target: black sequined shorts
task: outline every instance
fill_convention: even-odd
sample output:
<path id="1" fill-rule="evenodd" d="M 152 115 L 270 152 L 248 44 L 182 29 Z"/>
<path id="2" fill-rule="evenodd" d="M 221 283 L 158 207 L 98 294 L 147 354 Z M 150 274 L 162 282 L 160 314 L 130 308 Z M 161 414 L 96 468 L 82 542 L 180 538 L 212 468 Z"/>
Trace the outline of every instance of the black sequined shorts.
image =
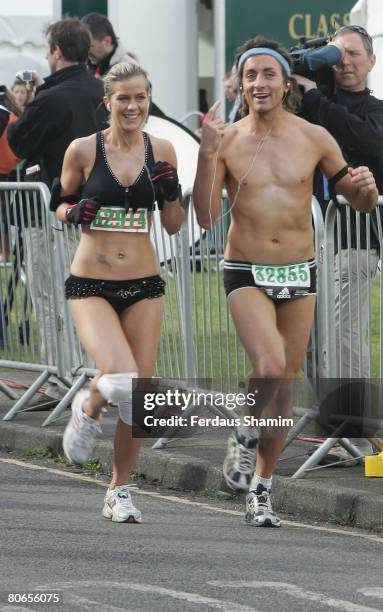
<path id="1" fill-rule="evenodd" d="M 90 297 L 100 297 L 108 301 L 115 310 L 119 312 L 141 300 L 162 297 L 165 293 L 165 282 L 157 275 L 136 279 L 119 281 L 94 279 L 86 277 L 81 277 L 70 275 L 65 282 L 65 297 L 68 299 L 76 299 Z"/>

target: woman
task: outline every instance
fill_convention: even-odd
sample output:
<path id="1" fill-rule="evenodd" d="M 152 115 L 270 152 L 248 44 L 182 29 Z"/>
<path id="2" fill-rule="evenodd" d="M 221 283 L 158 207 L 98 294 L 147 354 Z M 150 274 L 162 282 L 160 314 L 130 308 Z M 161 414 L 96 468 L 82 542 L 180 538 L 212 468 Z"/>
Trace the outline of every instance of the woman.
<path id="1" fill-rule="evenodd" d="M 0 137 L 0 182 L 6 182 L 12 179 L 11 172 L 21 161 L 14 153 L 10 147 L 8 141 L 8 126 L 17 119 L 21 111 L 11 91 L 4 85 L 0 85 L 0 122 L 2 126 Z M 0 261 L 8 261 L 10 253 L 10 243 L 8 231 L 7 212 L 6 212 L 4 195 L 0 193 L 0 205 L 1 209 L 0 216 Z"/>
<path id="2" fill-rule="evenodd" d="M 13 83 L 11 89 L 13 95 L 22 113 L 29 102 L 30 102 L 33 97 L 33 93 L 27 86 L 26 82 L 16 79 Z"/>
<path id="3" fill-rule="evenodd" d="M 141 128 L 147 117 L 150 103 L 150 86 L 146 73 L 138 64 L 120 64 L 114 66 L 104 79 L 105 87 L 104 102 L 110 114 L 110 127 L 103 132 L 73 141 L 66 152 L 62 172 L 60 194 L 57 198 L 57 185 L 52 191 L 52 205 L 60 222 L 82 224 L 82 236 L 71 267 L 71 275 L 66 282 L 66 291 L 77 332 L 83 345 L 95 361 L 100 373 L 90 384 L 90 389 L 79 391 L 72 404 L 72 416 L 64 434 L 63 445 L 66 456 L 75 463 L 84 464 L 90 456 L 99 426 L 101 408 L 107 401 L 119 404 L 119 414 L 114 443 L 115 452 L 112 479 L 104 501 L 103 516 L 117 522 L 141 522 L 141 513 L 133 506 L 128 487 L 129 477 L 143 441 L 132 437 L 131 393 L 133 379 L 153 377 L 162 318 L 164 283 L 159 276 L 155 252 L 149 235 L 155 199 L 162 207 L 161 220 L 169 235 L 178 232 L 184 218 L 176 167 L 176 157 L 173 147 L 168 141 L 148 136 Z M 74 195 L 80 191 L 82 199 L 74 204 Z"/>

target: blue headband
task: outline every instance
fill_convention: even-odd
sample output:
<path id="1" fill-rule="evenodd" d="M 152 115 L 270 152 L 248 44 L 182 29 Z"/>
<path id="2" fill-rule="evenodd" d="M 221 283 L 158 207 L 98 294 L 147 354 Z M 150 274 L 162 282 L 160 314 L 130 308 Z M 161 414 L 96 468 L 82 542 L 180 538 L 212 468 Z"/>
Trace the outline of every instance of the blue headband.
<path id="1" fill-rule="evenodd" d="M 239 60 L 238 69 L 240 69 L 243 64 L 249 57 L 259 55 L 268 55 L 272 57 L 277 60 L 284 69 L 289 77 L 291 74 L 291 70 L 289 64 L 285 58 L 278 52 L 273 49 L 269 48 L 261 47 L 253 48 L 248 50 L 242 54 Z"/>

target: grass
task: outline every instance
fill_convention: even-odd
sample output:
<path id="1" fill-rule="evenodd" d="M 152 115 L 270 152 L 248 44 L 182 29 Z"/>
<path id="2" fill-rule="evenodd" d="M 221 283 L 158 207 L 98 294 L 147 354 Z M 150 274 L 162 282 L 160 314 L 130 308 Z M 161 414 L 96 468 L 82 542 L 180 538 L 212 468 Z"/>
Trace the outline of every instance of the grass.
<path id="1" fill-rule="evenodd" d="M 190 275 L 190 305 L 191 314 L 186 323 L 192 336 L 192 354 L 196 369 L 195 375 L 199 379 L 208 379 L 214 381 L 203 385 L 221 390 L 237 388 L 243 380 L 249 368 L 245 354 L 236 336 L 233 324 L 227 310 L 223 284 L 223 275 L 220 269 L 220 258 L 215 253 L 215 247 L 210 237 L 201 242 L 202 257 L 196 259 L 200 270 Z M 173 263 L 173 270 L 169 268 L 166 276 L 167 288 L 163 330 L 157 364 L 157 375 L 172 378 L 183 378 L 185 374 L 185 344 L 183 338 L 180 310 L 182 303 L 180 284 L 172 273 L 177 263 Z M 9 316 L 7 346 L 0 350 L 0 359 L 31 363 L 40 363 L 40 338 L 32 308 L 25 295 L 25 287 L 19 283 L 14 289 L 14 304 Z M 372 376 L 379 379 L 380 367 L 380 276 L 376 277 L 372 293 Z M 0 286 L 3 296 L 7 295 L 7 287 L 12 279 L 12 270 L 10 266 L 0 266 Z M 26 310 L 29 315 L 30 327 L 30 344 L 25 343 L 25 327 L 22 329 L 24 303 L 28 304 Z M 211 252 L 210 259 L 207 259 L 207 252 Z"/>
<path id="2" fill-rule="evenodd" d="M 54 463 L 62 465 L 66 467 L 78 467 L 73 464 L 63 455 L 53 452 L 53 450 L 46 447 L 40 447 L 36 448 L 31 448 L 21 453 L 22 457 L 40 460 L 53 461 Z M 97 458 L 90 458 L 82 467 L 83 471 L 90 472 L 96 476 L 101 475 L 108 474 L 108 473 Z"/>

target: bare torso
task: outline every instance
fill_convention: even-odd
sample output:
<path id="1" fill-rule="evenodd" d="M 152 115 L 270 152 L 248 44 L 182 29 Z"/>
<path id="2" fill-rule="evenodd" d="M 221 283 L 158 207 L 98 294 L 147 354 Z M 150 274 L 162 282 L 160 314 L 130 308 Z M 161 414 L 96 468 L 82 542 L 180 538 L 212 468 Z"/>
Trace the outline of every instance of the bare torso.
<path id="1" fill-rule="evenodd" d="M 293 263 L 312 258 L 314 253 L 311 207 L 313 172 L 320 159 L 320 149 L 316 147 L 312 132 L 317 128 L 285 111 L 283 121 L 278 123 L 278 127 L 267 134 L 263 144 L 259 144 L 259 136 L 251 131 L 249 118 L 243 119 L 229 128 L 222 144 L 221 155 L 226 168 L 225 182 L 231 204 L 233 204 L 240 179 L 245 175 L 253 162 L 253 167 L 243 182 L 231 213 L 232 218 L 225 255 L 226 259 L 270 264 Z M 254 159 L 258 147 L 258 155 Z"/>

